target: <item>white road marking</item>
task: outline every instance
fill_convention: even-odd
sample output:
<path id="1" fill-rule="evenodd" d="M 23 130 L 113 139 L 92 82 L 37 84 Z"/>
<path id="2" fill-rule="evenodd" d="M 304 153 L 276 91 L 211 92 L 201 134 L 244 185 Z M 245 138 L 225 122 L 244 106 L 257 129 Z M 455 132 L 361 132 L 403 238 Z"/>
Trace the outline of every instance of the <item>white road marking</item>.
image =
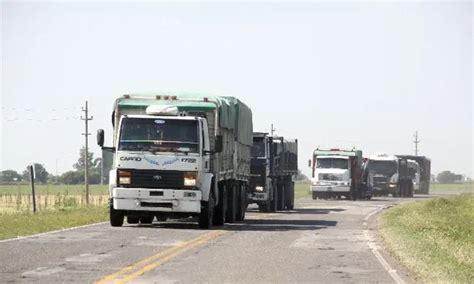
<path id="1" fill-rule="evenodd" d="M 405 284 L 405 281 L 398 275 L 397 271 L 390 266 L 390 265 L 380 253 L 376 245 L 376 242 L 370 231 L 366 229 L 364 233 L 368 246 L 379 262 L 397 284 Z M 364 226 L 367 226 L 367 221 L 374 215 L 387 208 L 389 208 L 385 206 L 381 206 L 367 215 L 364 219 Z"/>
<path id="2" fill-rule="evenodd" d="M 99 222 L 101 223 L 97 223 L 80 226 L 68 228 L 57 230 L 42 233 L 26 236 L 22 236 L 14 238 L 4 240 L 0 240 L 0 243 L 4 243 L 13 241 L 17 241 L 34 238 L 46 235 L 52 234 L 79 229 L 95 226 L 105 224 L 109 222 Z"/>

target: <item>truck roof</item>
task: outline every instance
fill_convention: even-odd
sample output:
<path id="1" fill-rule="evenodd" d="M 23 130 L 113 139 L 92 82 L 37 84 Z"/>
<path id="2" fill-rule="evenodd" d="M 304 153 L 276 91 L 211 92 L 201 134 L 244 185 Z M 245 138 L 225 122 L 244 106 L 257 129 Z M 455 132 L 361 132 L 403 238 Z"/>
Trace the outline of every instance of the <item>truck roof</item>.
<path id="1" fill-rule="evenodd" d="M 127 94 L 118 98 L 116 101 L 116 106 L 125 108 L 146 107 L 152 105 L 172 105 L 177 107 L 181 111 L 209 111 L 217 108 L 218 105 L 227 103 L 230 104 L 225 97 L 217 97 L 206 93 L 183 92 L 157 91 L 159 92 L 139 93 L 135 93 Z"/>
<path id="2" fill-rule="evenodd" d="M 380 161 L 396 161 L 399 159 L 396 156 L 390 155 L 383 153 L 380 153 L 372 155 L 369 156 L 369 160 Z"/>
<path id="3" fill-rule="evenodd" d="M 236 140 L 247 145 L 252 145 L 253 141 L 252 136 L 253 129 L 252 118 L 252 112 L 250 108 L 235 97 L 225 96 L 216 96 L 211 94 L 199 92 L 171 91 L 155 91 L 157 92 L 137 93 L 130 93 L 117 98 L 114 105 L 114 110 L 116 113 L 115 120 L 122 114 L 121 108 L 128 114 L 144 114 L 147 107 L 153 105 L 165 105 L 176 106 L 180 112 L 208 112 L 217 111 L 219 117 L 218 122 L 220 127 L 229 129 L 233 129 Z"/>
<path id="4" fill-rule="evenodd" d="M 353 150 L 335 149 L 321 149 L 317 148 L 317 149 L 313 151 L 314 156 L 315 155 L 328 156 L 357 156 L 362 157 L 362 152 L 361 150 L 351 149 Z"/>

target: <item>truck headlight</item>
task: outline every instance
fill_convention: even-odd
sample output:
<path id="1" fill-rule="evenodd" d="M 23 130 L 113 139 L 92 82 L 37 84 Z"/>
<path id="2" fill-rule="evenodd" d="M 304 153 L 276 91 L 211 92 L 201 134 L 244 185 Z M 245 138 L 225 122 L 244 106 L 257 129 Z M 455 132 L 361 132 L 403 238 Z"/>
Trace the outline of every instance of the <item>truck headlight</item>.
<path id="1" fill-rule="evenodd" d="M 264 191 L 264 187 L 262 186 L 256 186 L 255 190 L 259 192 L 263 192 Z"/>
<path id="2" fill-rule="evenodd" d="M 315 186 L 320 184 L 320 182 L 318 181 L 312 181 L 312 185 Z"/>
<path id="3" fill-rule="evenodd" d="M 390 182 L 389 187 L 393 188 L 397 186 L 396 184 L 392 183 L 391 184 Z"/>
<path id="4" fill-rule="evenodd" d="M 188 186 L 188 187 L 192 186 L 196 186 L 196 172 L 187 172 L 184 176 L 184 186 Z"/>
<path id="5" fill-rule="evenodd" d="M 122 170 L 118 170 L 118 175 L 117 173 L 119 186 L 121 184 L 130 184 L 131 182 L 131 173 L 130 171 Z"/>

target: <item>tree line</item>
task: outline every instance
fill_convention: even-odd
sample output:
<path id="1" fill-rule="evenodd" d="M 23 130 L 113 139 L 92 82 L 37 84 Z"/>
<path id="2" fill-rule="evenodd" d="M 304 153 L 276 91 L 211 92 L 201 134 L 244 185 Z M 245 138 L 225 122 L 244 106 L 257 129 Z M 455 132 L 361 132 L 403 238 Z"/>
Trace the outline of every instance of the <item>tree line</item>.
<path id="1" fill-rule="evenodd" d="M 73 169 L 57 176 L 52 174 L 45 168 L 43 164 L 38 163 L 34 163 L 35 175 L 35 181 L 44 184 L 49 183 L 72 184 L 84 184 L 84 176 L 86 156 L 85 148 L 83 146 L 80 151 L 78 160 L 73 165 Z M 29 169 L 27 166 L 24 171 L 20 173 L 14 170 L 5 170 L 0 172 L 0 183 L 7 184 L 27 182 L 30 182 L 30 174 Z M 94 158 L 94 154 L 89 152 L 87 155 L 87 159 L 89 164 L 89 184 L 99 184 L 101 177 L 102 158 Z"/>

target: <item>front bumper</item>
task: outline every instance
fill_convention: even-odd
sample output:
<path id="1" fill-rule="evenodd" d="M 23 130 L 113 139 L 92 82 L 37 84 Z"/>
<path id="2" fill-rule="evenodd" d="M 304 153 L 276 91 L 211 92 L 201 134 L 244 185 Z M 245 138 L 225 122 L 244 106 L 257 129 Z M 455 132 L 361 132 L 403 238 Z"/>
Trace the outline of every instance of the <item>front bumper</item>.
<path id="1" fill-rule="evenodd" d="M 123 188 L 117 187 L 112 189 L 113 208 L 117 210 L 140 211 L 173 212 L 200 213 L 202 194 L 200 190 L 191 190 L 159 189 L 133 188 Z"/>
<path id="2" fill-rule="evenodd" d="M 314 192 L 333 192 L 337 193 L 341 192 L 342 193 L 346 193 L 350 192 L 350 186 L 332 185 L 312 185 L 311 187 L 311 191 Z"/>
<path id="3" fill-rule="evenodd" d="M 266 192 L 252 192 L 251 194 L 250 192 L 248 196 L 250 200 L 255 201 L 267 201 L 269 197 L 269 194 Z"/>

